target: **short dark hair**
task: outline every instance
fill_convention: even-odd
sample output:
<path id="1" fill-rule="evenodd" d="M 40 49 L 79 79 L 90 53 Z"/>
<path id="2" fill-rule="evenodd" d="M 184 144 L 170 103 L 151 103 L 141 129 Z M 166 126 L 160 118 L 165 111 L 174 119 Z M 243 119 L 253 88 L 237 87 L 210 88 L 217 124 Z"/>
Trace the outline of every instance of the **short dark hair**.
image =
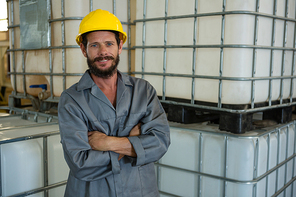
<path id="1" fill-rule="evenodd" d="M 87 32 L 81 35 L 82 41 L 81 43 L 83 44 L 86 49 L 87 47 L 87 41 L 88 43 L 87 39 L 87 35 L 92 32 L 94 32 L 96 31 L 91 31 L 91 32 Z M 119 32 L 110 30 L 106 30 L 115 34 L 115 38 L 118 46 L 118 48 L 120 43 Z"/>

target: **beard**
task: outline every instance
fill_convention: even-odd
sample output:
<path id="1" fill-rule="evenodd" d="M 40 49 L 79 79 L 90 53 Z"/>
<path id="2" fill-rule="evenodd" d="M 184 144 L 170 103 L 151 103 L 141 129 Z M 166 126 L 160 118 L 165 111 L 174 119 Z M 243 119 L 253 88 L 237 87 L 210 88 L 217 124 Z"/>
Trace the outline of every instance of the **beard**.
<path id="1" fill-rule="evenodd" d="M 95 58 L 92 60 L 87 56 L 87 62 L 89 69 L 90 73 L 91 73 L 98 77 L 104 78 L 108 78 L 114 75 L 117 70 L 117 67 L 120 60 L 119 55 L 118 53 L 116 58 L 115 58 L 111 56 L 99 57 Z M 105 70 L 98 68 L 97 67 L 95 63 L 96 61 L 100 61 L 104 59 L 107 60 L 113 60 L 112 64 L 109 68 Z"/>

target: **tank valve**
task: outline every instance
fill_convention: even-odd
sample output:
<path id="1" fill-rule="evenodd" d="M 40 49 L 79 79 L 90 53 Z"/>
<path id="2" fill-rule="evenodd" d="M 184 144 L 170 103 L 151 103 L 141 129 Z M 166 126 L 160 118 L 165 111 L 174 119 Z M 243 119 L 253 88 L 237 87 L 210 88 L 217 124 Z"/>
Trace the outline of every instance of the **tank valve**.
<path id="1" fill-rule="evenodd" d="M 50 97 L 50 92 L 46 92 L 47 88 L 47 84 L 41 84 L 39 85 L 31 85 L 28 87 L 33 88 L 42 88 L 42 92 L 39 92 L 38 95 L 39 100 L 42 101 Z"/>

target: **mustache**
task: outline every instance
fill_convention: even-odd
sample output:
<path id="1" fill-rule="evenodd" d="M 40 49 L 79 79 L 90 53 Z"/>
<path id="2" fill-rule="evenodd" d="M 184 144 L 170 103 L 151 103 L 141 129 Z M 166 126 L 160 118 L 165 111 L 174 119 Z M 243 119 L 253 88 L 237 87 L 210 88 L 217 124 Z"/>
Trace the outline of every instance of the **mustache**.
<path id="1" fill-rule="evenodd" d="M 114 60 L 115 58 L 111 56 L 106 56 L 102 57 L 103 56 L 94 58 L 93 62 L 97 61 L 106 60 Z"/>

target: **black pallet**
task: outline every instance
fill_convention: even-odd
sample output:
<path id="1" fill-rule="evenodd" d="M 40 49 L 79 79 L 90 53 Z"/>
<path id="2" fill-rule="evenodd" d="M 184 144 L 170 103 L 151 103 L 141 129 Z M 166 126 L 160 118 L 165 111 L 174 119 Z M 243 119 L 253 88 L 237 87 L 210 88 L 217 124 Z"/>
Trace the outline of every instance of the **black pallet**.
<path id="1" fill-rule="evenodd" d="M 237 134 L 241 134 L 254 129 L 253 122 L 253 112 L 244 112 L 240 113 L 236 112 L 224 112 L 216 110 L 212 110 L 200 109 L 196 107 L 191 107 L 179 105 L 176 105 L 176 103 L 188 103 L 189 101 L 184 99 L 180 99 L 170 98 L 169 101 L 173 101 L 172 104 L 166 102 L 162 104 L 168 116 L 168 120 L 171 121 L 186 124 L 203 122 L 208 121 L 219 124 L 219 129 L 222 130 Z M 292 116 L 293 106 L 285 106 L 263 111 L 263 120 L 270 120 L 275 121 L 278 123 L 286 123 L 292 120 Z M 250 105 L 223 105 L 222 108 L 232 109 L 233 111 L 238 110 L 250 109 Z M 213 103 L 197 102 L 194 104 L 209 106 L 217 106 L 217 104 Z M 268 103 L 260 103 L 255 105 L 255 108 L 260 107 L 268 106 Z M 272 105 L 277 105 L 277 102 L 273 102 Z M 287 99 L 285 102 L 289 102 Z"/>
<path id="2" fill-rule="evenodd" d="M 181 106 L 171 105 L 170 106 L 166 106 L 165 108 L 168 115 L 168 120 L 170 121 L 182 123 L 186 124 L 203 122 L 208 121 L 217 122 L 219 119 L 219 114 L 212 113 L 191 108 Z"/>

